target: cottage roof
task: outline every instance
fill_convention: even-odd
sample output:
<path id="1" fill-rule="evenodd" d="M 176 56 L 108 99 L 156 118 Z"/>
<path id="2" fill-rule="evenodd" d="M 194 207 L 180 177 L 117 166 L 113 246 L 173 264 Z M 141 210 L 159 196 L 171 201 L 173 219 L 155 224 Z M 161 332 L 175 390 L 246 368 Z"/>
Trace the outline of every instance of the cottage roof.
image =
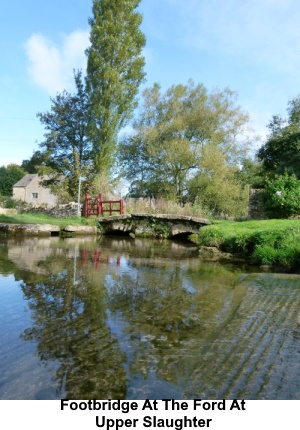
<path id="1" fill-rule="evenodd" d="M 27 187 L 32 180 L 39 175 L 35 174 L 26 174 L 24 177 L 15 184 L 14 183 L 14 187 Z"/>

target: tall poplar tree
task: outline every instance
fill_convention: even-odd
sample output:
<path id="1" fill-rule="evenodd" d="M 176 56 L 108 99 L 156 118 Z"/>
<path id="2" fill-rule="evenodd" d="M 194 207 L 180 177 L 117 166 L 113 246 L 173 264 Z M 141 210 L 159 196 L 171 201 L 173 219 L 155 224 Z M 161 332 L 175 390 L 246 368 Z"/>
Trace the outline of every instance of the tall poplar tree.
<path id="1" fill-rule="evenodd" d="M 140 28 L 142 17 L 137 8 L 141 0 L 93 0 L 93 17 L 88 20 L 91 27 L 90 38 L 91 45 L 86 52 L 88 58 L 86 83 L 91 105 L 90 110 L 90 118 L 89 133 L 93 148 L 94 167 L 97 173 L 108 174 L 114 163 L 114 154 L 116 147 L 118 131 L 127 123 L 137 103 L 136 97 L 138 93 L 139 86 L 145 78 L 144 68 L 145 60 L 142 54 L 142 50 L 145 45 L 146 39 Z"/>

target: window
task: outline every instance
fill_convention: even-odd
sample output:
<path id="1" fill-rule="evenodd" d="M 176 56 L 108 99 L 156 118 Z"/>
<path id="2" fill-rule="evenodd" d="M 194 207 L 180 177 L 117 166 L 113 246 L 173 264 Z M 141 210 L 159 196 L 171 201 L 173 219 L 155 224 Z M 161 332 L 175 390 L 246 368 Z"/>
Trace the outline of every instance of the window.
<path id="1" fill-rule="evenodd" d="M 38 193 L 32 193 L 32 197 L 33 199 L 37 199 L 38 197 Z"/>

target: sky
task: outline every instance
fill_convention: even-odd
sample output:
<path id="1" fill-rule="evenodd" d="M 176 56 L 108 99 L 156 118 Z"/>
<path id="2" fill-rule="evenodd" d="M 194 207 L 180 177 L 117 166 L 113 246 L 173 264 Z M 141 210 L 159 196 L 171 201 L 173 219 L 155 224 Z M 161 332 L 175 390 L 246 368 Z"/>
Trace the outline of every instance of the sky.
<path id="1" fill-rule="evenodd" d="M 147 80 L 143 87 L 149 87 L 158 81 L 164 90 L 175 84 L 186 84 L 191 77 L 196 83 L 202 83 L 208 90 L 230 88 L 238 93 L 238 103 L 249 115 L 253 134 L 260 136 L 260 141 L 253 144 L 252 153 L 263 143 L 267 133 L 266 126 L 275 114 L 285 115 L 288 101 L 300 94 L 300 0 L 142 0 L 139 9 L 143 16 L 142 30 L 147 40 L 145 50 Z M 21 164 L 22 160 L 30 158 L 43 139 L 44 130 L 35 114 L 51 110 L 50 98 L 65 90 L 73 92 L 73 69 L 86 68 L 85 50 L 89 43 L 89 28 L 88 19 L 92 14 L 92 0 L 53 0 L 45 2 L 38 0 L 11 0 L 0 4 L 0 24 L 0 166 L 10 163 Z"/>

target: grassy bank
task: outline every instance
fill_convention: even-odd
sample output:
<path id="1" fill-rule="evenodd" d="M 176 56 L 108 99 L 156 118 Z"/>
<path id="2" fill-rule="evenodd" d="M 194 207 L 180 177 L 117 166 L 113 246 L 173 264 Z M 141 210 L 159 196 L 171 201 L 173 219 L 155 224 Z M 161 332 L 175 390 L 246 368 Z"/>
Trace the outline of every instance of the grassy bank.
<path id="1" fill-rule="evenodd" d="M 250 263 L 262 265 L 269 265 L 277 267 L 283 267 L 294 272 L 300 270 L 300 221 L 296 220 L 263 220 L 261 221 L 249 221 L 241 222 L 219 221 L 213 222 L 213 225 L 201 228 L 199 236 L 199 246 L 216 246 L 223 251 L 235 254 L 241 254 L 247 258 Z"/>
<path id="2" fill-rule="evenodd" d="M 269 220 L 237 222 L 227 221 L 213 221 L 212 225 L 200 228 L 198 245 L 203 246 L 215 246 L 225 252 L 242 255 L 247 258 L 250 263 L 261 265 L 266 265 L 283 267 L 291 271 L 300 271 L 300 220 Z M 74 225 L 94 225 L 95 220 L 76 217 L 64 219 L 60 218 L 55 218 L 41 214 L 28 214 L 6 215 L 0 213 L 0 223 L 21 224 L 47 224 L 58 225 L 63 227 L 69 224 Z"/>
<path id="3" fill-rule="evenodd" d="M 69 225 L 95 225 L 95 221 L 92 219 L 87 219 L 79 217 L 65 218 L 56 218 L 42 214 L 35 214 L 27 213 L 25 214 L 10 214 L 8 215 L 0 214 L 0 223 L 13 224 L 45 224 L 58 225 L 62 227 Z"/>

